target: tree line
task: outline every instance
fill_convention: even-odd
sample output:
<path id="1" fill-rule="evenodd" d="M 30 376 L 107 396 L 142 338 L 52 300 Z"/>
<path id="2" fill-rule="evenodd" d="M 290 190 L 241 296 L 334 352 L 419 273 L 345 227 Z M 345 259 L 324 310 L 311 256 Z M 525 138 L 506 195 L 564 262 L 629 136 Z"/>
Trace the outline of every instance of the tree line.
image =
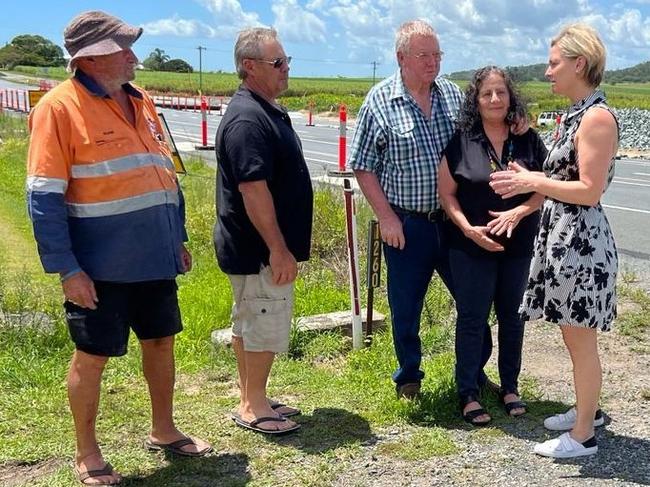
<path id="1" fill-rule="evenodd" d="M 650 81 L 650 61 L 635 65 L 631 67 L 622 69 L 605 71 L 604 78 L 604 82 L 609 84 L 624 83 L 644 83 Z M 521 66 L 507 66 L 505 69 L 516 82 L 541 81 L 546 81 L 545 72 L 548 65 L 544 63 Z M 467 70 L 465 71 L 460 71 L 449 74 L 447 78 L 458 80 L 471 80 L 475 70 Z"/>
<path id="2" fill-rule="evenodd" d="M 0 49 L 0 68 L 10 70 L 19 65 L 24 66 L 55 67 L 66 65 L 66 60 L 62 49 L 51 41 L 39 35 L 24 34 L 15 37 L 8 43 Z M 154 71 L 187 72 L 193 72 L 192 65 L 181 59 L 172 59 L 161 49 L 155 48 L 142 63 L 146 69 Z"/>

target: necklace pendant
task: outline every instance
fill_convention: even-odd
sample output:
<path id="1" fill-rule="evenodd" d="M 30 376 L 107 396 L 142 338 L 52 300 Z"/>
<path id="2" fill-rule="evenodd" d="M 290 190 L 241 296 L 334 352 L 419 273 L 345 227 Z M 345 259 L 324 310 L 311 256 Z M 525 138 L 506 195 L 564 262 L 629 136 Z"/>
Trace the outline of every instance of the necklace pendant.
<path id="1" fill-rule="evenodd" d="M 493 172 L 497 170 L 497 166 L 495 161 L 491 159 L 490 161 L 490 165 L 491 169 Z"/>

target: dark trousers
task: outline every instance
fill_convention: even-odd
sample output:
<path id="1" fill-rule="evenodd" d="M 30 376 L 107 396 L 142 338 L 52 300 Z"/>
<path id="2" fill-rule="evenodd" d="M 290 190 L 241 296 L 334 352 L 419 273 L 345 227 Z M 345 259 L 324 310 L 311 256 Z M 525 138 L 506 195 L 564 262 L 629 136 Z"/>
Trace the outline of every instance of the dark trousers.
<path id="1" fill-rule="evenodd" d="M 494 303 L 498 324 L 498 341 L 499 347 L 498 368 L 502 389 L 511 392 L 517 391 L 521 363 L 524 326 L 518 312 L 528 276 L 530 257 L 512 257 L 503 254 L 477 257 L 457 249 L 450 249 L 450 265 L 454 282 L 457 313 L 455 349 L 456 357 L 456 365 L 455 372 L 458 392 L 461 398 L 469 396 L 478 396 L 480 386 L 485 383 L 486 377 L 483 370 L 491 354 L 492 348 L 491 330 L 487 324 L 491 305 Z"/>
<path id="2" fill-rule="evenodd" d="M 451 277 L 448 258 L 448 250 L 444 236 L 444 223 L 430 222 L 425 218 L 413 215 L 397 213 L 402 222 L 406 244 L 403 250 L 384 245 L 384 250 L 387 269 L 387 290 L 392 319 L 392 328 L 394 344 L 399 367 L 393 374 L 393 379 L 398 386 L 407 383 L 420 382 L 424 376 L 424 372 L 420 370 L 421 360 L 421 342 L 419 337 L 420 319 L 425 295 L 434 270 L 438 272 L 447 288 L 451 290 Z"/>

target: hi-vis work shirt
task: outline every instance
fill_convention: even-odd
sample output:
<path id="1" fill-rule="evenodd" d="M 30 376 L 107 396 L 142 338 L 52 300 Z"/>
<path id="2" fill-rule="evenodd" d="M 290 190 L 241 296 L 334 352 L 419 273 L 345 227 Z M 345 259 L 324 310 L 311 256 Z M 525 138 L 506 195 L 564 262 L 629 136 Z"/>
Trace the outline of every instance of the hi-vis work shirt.
<path id="1" fill-rule="evenodd" d="M 62 83 L 45 95 L 28 117 L 31 136 L 28 158 L 27 201 L 41 260 L 46 272 L 66 273 L 78 269 L 85 271 L 94 281 L 133 282 L 173 278 L 182 271 L 180 251 L 187 236 L 184 226 L 184 201 L 176 176 L 173 164 L 153 102 L 144 92 L 130 84 L 123 85 L 135 110 L 135 127 L 129 123 L 118 104 L 89 77 L 78 70 L 76 76 Z"/>

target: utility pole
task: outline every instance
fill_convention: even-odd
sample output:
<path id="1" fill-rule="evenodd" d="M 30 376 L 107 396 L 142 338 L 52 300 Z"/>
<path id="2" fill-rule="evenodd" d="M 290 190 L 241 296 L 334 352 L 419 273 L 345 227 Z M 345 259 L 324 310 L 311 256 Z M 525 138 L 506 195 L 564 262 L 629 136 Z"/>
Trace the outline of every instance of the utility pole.
<path id="1" fill-rule="evenodd" d="M 197 48 L 199 51 L 199 94 L 202 95 L 202 51 L 207 49 L 206 48 L 202 46 L 198 46 Z"/>
<path id="2" fill-rule="evenodd" d="M 378 64 L 377 61 L 373 61 L 372 63 L 373 69 L 373 79 L 372 83 L 374 87 L 375 81 L 376 72 L 377 64 Z"/>

